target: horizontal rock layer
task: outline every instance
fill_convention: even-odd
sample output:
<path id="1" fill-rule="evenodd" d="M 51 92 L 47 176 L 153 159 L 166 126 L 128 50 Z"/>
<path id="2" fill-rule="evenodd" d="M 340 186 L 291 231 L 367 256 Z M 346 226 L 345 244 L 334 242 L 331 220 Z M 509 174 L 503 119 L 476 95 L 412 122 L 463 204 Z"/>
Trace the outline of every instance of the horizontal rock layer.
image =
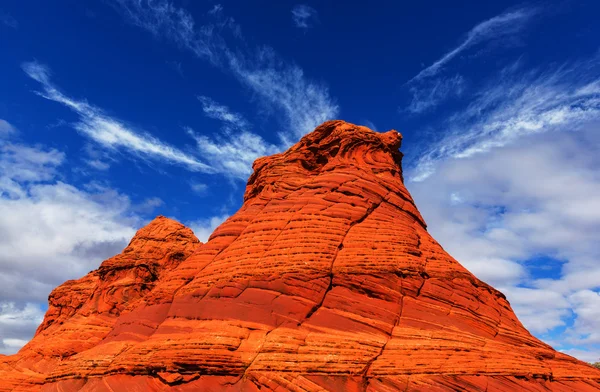
<path id="1" fill-rule="evenodd" d="M 425 223 L 403 183 L 400 151 L 401 135 L 394 131 L 381 134 L 339 120 L 323 124 L 286 152 L 257 160 L 245 193 L 243 207 L 216 230 L 206 244 L 200 244 L 188 228 L 160 216 L 137 234 L 123 253 L 104 262 L 99 269 L 76 281 L 68 281 L 50 294 L 50 308 L 34 339 L 16 355 L 0 359 L 0 391 L 164 391 L 221 390 L 242 391 L 436 391 L 457 390 L 480 391 L 600 391 L 600 370 L 560 353 L 532 336 L 519 322 L 504 295 L 475 277 L 442 249 L 427 232 Z"/>

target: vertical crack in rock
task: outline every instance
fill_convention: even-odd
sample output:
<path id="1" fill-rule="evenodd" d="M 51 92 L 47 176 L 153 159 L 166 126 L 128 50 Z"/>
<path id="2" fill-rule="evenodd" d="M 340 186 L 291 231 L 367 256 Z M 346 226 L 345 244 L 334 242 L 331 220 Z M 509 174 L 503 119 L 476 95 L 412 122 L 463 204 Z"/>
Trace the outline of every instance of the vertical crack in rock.
<path id="1" fill-rule="evenodd" d="M 352 229 L 357 225 L 361 223 L 374 211 L 381 205 L 385 198 L 382 198 L 379 202 L 372 204 L 367 210 L 364 215 L 349 225 L 348 229 L 342 238 L 335 252 L 331 262 L 329 274 L 329 284 L 322 297 L 319 303 L 315 304 L 309 311 L 306 316 L 304 321 L 300 324 L 309 319 L 317 310 L 321 308 L 324 302 L 327 295 L 334 287 L 333 282 L 334 276 L 333 272 L 334 266 L 335 261 L 340 252 L 344 247 L 344 242 L 346 238 Z"/>

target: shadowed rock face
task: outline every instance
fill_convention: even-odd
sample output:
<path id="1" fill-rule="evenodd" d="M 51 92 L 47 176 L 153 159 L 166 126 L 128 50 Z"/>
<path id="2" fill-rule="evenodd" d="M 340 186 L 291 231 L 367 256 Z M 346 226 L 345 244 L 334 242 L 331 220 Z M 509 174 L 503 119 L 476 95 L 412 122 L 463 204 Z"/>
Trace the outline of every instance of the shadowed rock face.
<path id="1" fill-rule="evenodd" d="M 401 135 L 394 131 L 382 134 L 341 121 L 326 122 L 284 153 L 256 160 L 241 209 L 215 231 L 207 243 L 201 245 L 188 228 L 161 216 L 139 231 L 123 253 L 104 262 L 99 268 L 80 280 L 66 282 L 50 295 L 50 308 L 34 339 L 16 355 L 0 359 L 0 391 L 194 391 L 198 390 L 265 391 L 449 391 L 600 391 L 600 370 L 556 351 L 531 335 L 518 321 L 504 295 L 475 277 L 444 251 L 428 233 L 424 221 L 403 184 L 400 147 Z"/>

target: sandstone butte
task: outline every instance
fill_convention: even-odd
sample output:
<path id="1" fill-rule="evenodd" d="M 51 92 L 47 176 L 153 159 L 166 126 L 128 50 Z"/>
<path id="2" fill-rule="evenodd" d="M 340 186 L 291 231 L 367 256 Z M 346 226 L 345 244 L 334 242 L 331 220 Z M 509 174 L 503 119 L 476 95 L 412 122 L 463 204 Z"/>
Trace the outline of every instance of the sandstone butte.
<path id="1" fill-rule="evenodd" d="M 122 253 L 105 261 L 82 279 L 65 282 L 50 294 L 48 311 L 34 338 L 18 354 L 0 358 L 0 391 L 443 391 L 600 391 L 600 370 L 557 351 L 531 335 L 518 320 L 504 295 L 471 274 L 428 234 L 425 223 L 403 183 L 399 132 L 380 133 L 340 121 L 324 123 L 285 152 L 255 160 L 241 209 L 215 230 L 207 243 L 201 244 L 190 229 L 161 215 L 139 231 Z"/>

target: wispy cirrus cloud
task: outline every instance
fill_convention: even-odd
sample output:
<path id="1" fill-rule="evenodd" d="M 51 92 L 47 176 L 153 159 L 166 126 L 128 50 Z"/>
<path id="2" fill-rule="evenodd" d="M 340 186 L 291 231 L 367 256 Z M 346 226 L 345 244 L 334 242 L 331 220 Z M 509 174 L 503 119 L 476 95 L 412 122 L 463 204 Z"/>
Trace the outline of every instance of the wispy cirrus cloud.
<path id="1" fill-rule="evenodd" d="M 73 99 L 61 92 L 51 81 L 50 69 L 38 62 L 29 62 L 21 66 L 27 75 L 41 84 L 43 90 L 36 93 L 49 100 L 63 104 L 79 115 L 79 121 L 72 126 L 78 131 L 92 140 L 100 146 L 110 150 L 117 149 L 126 151 L 145 160 L 153 160 L 182 166 L 192 171 L 213 174 L 221 174 L 237 180 L 245 180 L 252 171 L 252 163 L 259 157 L 276 153 L 285 148 L 285 144 L 271 144 L 258 135 L 248 130 L 250 123 L 240 114 L 206 96 L 198 96 L 205 116 L 221 121 L 223 125 L 220 130 L 211 137 L 197 133 L 187 126 L 185 130 L 196 141 L 196 148 L 190 147 L 188 153 L 172 146 L 145 132 L 139 131 L 119 120 L 105 114 L 103 110 L 90 104 L 86 101 Z M 113 158 L 88 145 L 84 148 L 89 158 L 85 164 L 97 170 L 107 170 Z"/>
<path id="2" fill-rule="evenodd" d="M 232 18 L 224 16 L 222 6 L 216 6 L 200 16 L 202 20 L 197 22 L 189 12 L 166 1 L 113 0 L 113 4 L 131 23 L 152 33 L 156 38 L 169 40 L 181 48 L 189 51 L 199 58 L 209 61 L 220 69 L 233 75 L 240 83 L 251 91 L 263 106 L 271 111 L 280 111 L 285 119 L 286 133 L 296 137 L 311 131 L 322 122 L 337 117 L 339 108 L 325 85 L 308 80 L 300 67 L 282 60 L 272 48 L 262 47 L 252 49 L 244 40 L 240 28 Z"/>
<path id="3" fill-rule="evenodd" d="M 249 130 L 250 124 L 241 114 L 233 111 L 228 107 L 206 96 L 197 97 L 201 103 L 204 114 L 208 117 L 221 121 L 222 125 L 220 132 L 215 134 L 211 137 L 197 133 L 190 127 L 185 128 L 189 135 L 195 140 L 199 154 L 212 164 L 214 170 L 229 177 L 240 180 L 246 180 L 252 172 L 252 165 L 255 160 L 260 157 L 273 154 L 285 149 L 285 145 L 281 144 L 277 145 L 269 143 L 261 136 Z"/>
<path id="4" fill-rule="evenodd" d="M 518 61 L 501 70 L 497 76 L 480 87 L 465 108 L 441 121 L 437 126 L 444 130 L 444 136 L 417 153 L 419 156 L 409 170 L 409 179 L 413 181 L 422 181 L 435 171 L 437 163 L 449 158 L 465 158 L 507 145 L 527 135 L 558 130 L 576 130 L 588 121 L 600 118 L 600 84 L 598 54 L 587 60 L 568 63 L 545 70 L 535 69 L 526 71 Z"/>
<path id="5" fill-rule="evenodd" d="M 44 98 L 64 105 L 79 115 L 79 121 L 74 125 L 75 129 L 104 147 L 114 149 L 123 149 L 145 159 L 163 160 L 170 163 L 182 165 L 194 171 L 212 172 L 211 167 L 193 156 L 163 142 L 149 134 L 136 131 L 123 122 L 107 115 L 99 108 L 92 105 L 85 101 L 71 98 L 64 94 L 52 83 L 50 70 L 44 65 L 37 62 L 27 62 L 22 65 L 23 70 L 27 75 L 41 84 L 42 91 L 36 92 Z"/>
<path id="6" fill-rule="evenodd" d="M 206 116 L 220 121 L 224 123 L 226 127 L 234 129 L 246 129 L 249 125 L 249 124 L 243 115 L 232 111 L 230 108 L 215 101 L 209 97 L 201 95 L 197 97 L 201 104 L 203 111 Z"/>
<path id="7" fill-rule="evenodd" d="M 425 83 L 421 83 L 419 86 L 413 85 L 409 88 L 412 95 L 412 101 L 406 109 L 409 113 L 417 114 L 422 113 L 432 109 L 444 100 L 452 96 L 460 96 L 463 92 L 465 84 L 465 79 L 459 74 L 449 78 L 435 78 Z"/>
<path id="8" fill-rule="evenodd" d="M 150 32 L 158 39 L 166 39 L 173 42 L 181 48 L 188 50 L 198 57 L 208 60 L 216 65 L 223 63 L 223 50 L 225 43 L 220 31 L 226 28 L 234 31 L 238 28 L 233 19 L 221 17 L 222 6 L 216 5 L 202 17 L 206 19 L 198 26 L 191 15 L 183 9 L 178 7 L 167 1 L 122 0 L 115 0 L 110 3 L 131 23 Z"/>
<path id="9" fill-rule="evenodd" d="M 279 110 L 286 119 L 288 132 L 279 133 L 286 145 L 290 145 L 289 138 L 296 138 L 309 132 L 324 121 L 332 119 L 338 115 L 339 108 L 329 95 L 328 89 L 322 84 L 307 81 L 303 71 L 300 67 L 283 62 L 271 48 L 261 48 L 251 57 L 234 56 L 230 57 L 230 68 L 240 81 L 244 85 L 251 89 L 270 110 Z"/>
<path id="10" fill-rule="evenodd" d="M 235 133 L 225 133 L 221 135 L 217 135 L 212 138 L 199 134 L 192 129 L 188 127 L 187 132 L 196 142 L 199 153 L 212 163 L 214 170 L 227 176 L 241 180 L 246 180 L 252 172 L 252 165 L 255 160 L 260 157 L 273 154 L 281 151 L 282 147 L 268 143 L 260 136 L 248 131 L 239 131 Z"/>
<path id="11" fill-rule="evenodd" d="M 313 8 L 307 5 L 303 4 L 298 4 L 293 7 L 291 11 L 292 17 L 293 22 L 296 27 L 305 30 L 314 26 L 318 21 L 318 15 L 317 11 Z"/>
<path id="12" fill-rule="evenodd" d="M 452 60 L 457 59 L 463 54 L 474 48 L 492 44 L 504 46 L 510 45 L 515 42 L 532 19 L 539 13 L 538 9 L 530 7 L 525 7 L 508 11 L 479 23 L 468 32 L 459 45 L 446 53 L 432 64 L 422 70 L 405 84 L 412 98 L 408 106 L 400 108 L 400 112 L 407 112 L 414 115 L 418 115 L 432 110 L 437 106 L 453 98 L 462 97 L 468 82 L 464 76 L 459 74 L 452 76 L 444 75 L 444 70 Z"/>
<path id="13" fill-rule="evenodd" d="M 15 29 L 17 29 L 19 25 L 18 21 L 10 15 L 5 13 L 3 13 L 0 9 L 0 24 L 2 24 L 8 27 Z"/>
<path id="14" fill-rule="evenodd" d="M 506 38 L 517 34 L 523 30 L 529 20 L 539 12 L 534 8 L 521 8 L 514 10 L 508 11 L 480 23 L 471 29 L 466 35 L 460 44 L 445 54 L 432 64 L 421 71 L 407 83 L 418 81 L 427 77 L 432 77 L 442 70 L 450 61 L 468 49 L 482 43 Z"/>

